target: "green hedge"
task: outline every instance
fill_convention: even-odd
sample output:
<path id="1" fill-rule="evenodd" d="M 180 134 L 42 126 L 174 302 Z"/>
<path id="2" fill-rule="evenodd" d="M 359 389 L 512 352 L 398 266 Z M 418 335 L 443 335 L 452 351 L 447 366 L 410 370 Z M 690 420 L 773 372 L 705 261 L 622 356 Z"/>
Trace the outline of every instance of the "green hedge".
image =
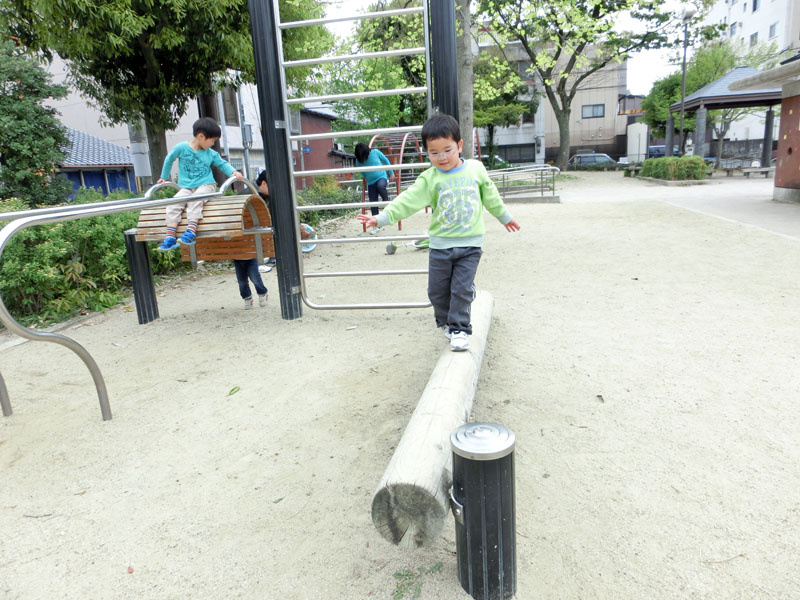
<path id="1" fill-rule="evenodd" d="M 700 156 L 686 155 L 681 157 L 665 157 L 646 159 L 642 167 L 641 176 L 669 180 L 700 180 L 706 178 L 706 164 Z"/>
<path id="2" fill-rule="evenodd" d="M 311 187 L 298 192 L 298 205 L 303 206 L 326 204 L 338 204 L 352 202 L 360 202 L 362 193 L 341 186 L 332 175 L 316 176 Z M 339 209 L 335 210 L 301 212 L 301 221 L 313 227 L 317 227 L 320 222 L 335 216 L 346 214 L 348 209 Z"/>
<path id="3" fill-rule="evenodd" d="M 6 246 L 0 259 L 0 293 L 5 304 L 14 317 L 24 324 L 35 324 L 40 326 L 70 318 L 81 312 L 102 310 L 118 303 L 128 292 L 130 279 L 123 232 L 137 225 L 138 211 L 29 227 L 18 232 Z M 151 259 L 155 275 L 187 268 L 177 252 L 163 253 L 156 251 L 156 244 L 151 244 Z M 114 193 L 105 198 L 96 190 L 81 190 L 76 194 L 75 204 L 133 197 L 131 193 Z M 29 209 L 21 200 L 12 199 L 0 202 L 0 213 Z"/>

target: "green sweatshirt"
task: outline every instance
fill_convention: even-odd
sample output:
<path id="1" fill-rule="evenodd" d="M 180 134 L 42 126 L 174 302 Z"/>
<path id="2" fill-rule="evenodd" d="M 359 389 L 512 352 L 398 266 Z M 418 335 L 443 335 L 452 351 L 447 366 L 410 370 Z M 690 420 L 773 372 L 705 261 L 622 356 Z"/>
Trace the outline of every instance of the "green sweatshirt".
<path id="1" fill-rule="evenodd" d="M 506 208 L 495 185 L 490 179 L 483 164 L 476 160 L 463 160 L 461 165 L 449 171 L 443 171 L 435 167 L 430 168 L 423 172 L 409 188 L 399 195 L 377 216 L 378 226 L 385 226 L 406 218 L 429 205 L 433 210 L 429 229 L 430 249 L 445 249 L 459 247 L 478 247 L 482 245 L 485 229 L 483 217 L 483 207 L 503 224 L 510 222 L 513 218 Z"/>

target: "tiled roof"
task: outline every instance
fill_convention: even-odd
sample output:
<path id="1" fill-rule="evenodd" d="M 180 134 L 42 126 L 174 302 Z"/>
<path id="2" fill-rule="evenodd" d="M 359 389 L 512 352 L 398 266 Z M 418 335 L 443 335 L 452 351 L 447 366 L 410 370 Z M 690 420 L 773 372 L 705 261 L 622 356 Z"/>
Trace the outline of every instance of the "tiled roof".
<path id="1" fill-rule="evenodd" d="M 747 66 L 743 66 L 735 68 L 719 78 L 696 91 L 686 96 L 684 102 L 687 109 L 693 110 L 703 103 L 707 109 L 726 108 L 733 108 L 739 106 L 767 106 L 771 104 L 780 103 L 781 88 L 770 88 L 742 91 L 730 91 L 729 85 L 742 79 L 761 73 L 758 69 Z M 672 111 L 677 110 L 681 104 L 679 100 L 669 106 Z M 764 103 L 760 102 L 764 97 L 768 98 Z"/>
<path id="2" fill-rule="evenodd" d="M 729 96 L 734 97 L 743 95 L 743 92 L 732 92 L 728 87 L 732 82 L 760 73 L 758 69 L 746 66 L 742 66 L 734 69 L 725 75 L 687 96 L 685 101 L 688 102 L 697 98 Z M 764 91 L 781 91 L 776 88 L 771 88 Z"/>
<path id="3" fill-rule="evenodd" d="M 67 127 L 67 136 L 70 142 L 65 159 L 61 167 L 122 166 L 132 166 L 132 161 L 129 149 L 119 146 L 87 133 Z"/>

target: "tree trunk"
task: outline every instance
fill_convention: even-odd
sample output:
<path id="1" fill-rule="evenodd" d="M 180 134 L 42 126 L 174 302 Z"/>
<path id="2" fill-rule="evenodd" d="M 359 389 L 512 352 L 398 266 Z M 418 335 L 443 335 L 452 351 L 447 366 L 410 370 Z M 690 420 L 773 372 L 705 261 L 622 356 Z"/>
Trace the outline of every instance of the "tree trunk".
<path id="1" fill-rule="evenodd" d="M 495 126 L 490 124 L 486 126 L 487 133 L 486 146 L 487 155 L 486 153 L 488 166 L 489 168 L 493 167 L 494 161 L 494 156 L 496 153 L 496 149 L 494 144 L 494 140 Z"/>
<path id="2" fill-rule="evenodd" d="M 715 130 L 715 134 L 716 132 L 718 137 L 717 144 L 717 149 L 715 165 L 715 169 L 720 168 L 723 149 L 724 141 L 724 137 L 729 129 L 730 125 L 730 122 L 723 119 L 722 120 L 720 127 L 718 131 Z"/>
<path id="3" fill-rule="evenodd" d="M 559 148 L 559 153 L 557 158 L 556 165 L 560 170 L 565 171 L 568 163 L 570 150 L 570 118 L 571 112 L 570 108 L 562 109 L 553 106 L 558 121 L 560 141 Z"/>
<path id="4" fill-rule="evenodd" d="M 152 122 L 145 118 L 145 123 L 148 143 L 151 169 L 152 176 L 154 181 L 160 178 L 163 164 L 167 154 L 167 146 L 165 130 L 161 129 L 156 129 Z"/>
<path id="5" fill-rule="evenodd" d="M 456 38 L 456 44 L 458 67 L 458 78 L 459 86 L 458 95 L 459 115 L 461 135 L 464 142 L 462 154 L 466 158 L 474 158 L 473 121 L 473 59 L 471 43 L 471 25 L 470 0 L 456 0 L 456 11 L 457 31 L 461 33 Z"/>
<path id="6" fill-rule="evenodd" d="M 199 95 L 197 99 L 198 107 L 198 112 L 200 117 L 210 117 L 219 123 L 222 128 L 226 124 L 220 123 L 220 116 L 216 93 Z M 213 166 L 211 168 L 217 185 L 221 186 L 227 179 L 224 173 L 217 168 Z M 216 151 L 222 155 L 222 150 L 219 139 L 217 139 L 212 147 Z"/>

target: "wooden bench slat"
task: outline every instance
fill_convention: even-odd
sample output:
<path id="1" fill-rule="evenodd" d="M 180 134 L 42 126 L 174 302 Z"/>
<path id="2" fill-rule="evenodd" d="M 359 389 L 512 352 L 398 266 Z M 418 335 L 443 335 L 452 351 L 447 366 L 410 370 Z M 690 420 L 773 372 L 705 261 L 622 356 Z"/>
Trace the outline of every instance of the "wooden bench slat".
<path id="1" fill-rule="evenodd" d="M 271 227 L 271 218 L 265 202 L 259 196 L 241 195 L 208 199 L 204 207 L 203 218 L 198 224 L 195 250 L 198 260 L 218 260 L 255 258 L 257 254 L 255 240 L 256 234 L 244 233 L 242 229 L 249 229 L 257 226 L 248 207 L 253 206 L 258 219 L 257 227 Z M 159 241 L 163 240 L 166 223 L 166 209 L 162 207 L 141 210 L 138 222 L 137 241 Z M 274 246 L 271 234 L 257 234 L 261 236 L 264 257 L 274 256 Z M 189 249 L 182 246 L 180 252 L 183 261 L 191 261 Z M 179 232 L 185 230 L 188 223 L 186 218 L 183 214 L 178 227 Z"/>

